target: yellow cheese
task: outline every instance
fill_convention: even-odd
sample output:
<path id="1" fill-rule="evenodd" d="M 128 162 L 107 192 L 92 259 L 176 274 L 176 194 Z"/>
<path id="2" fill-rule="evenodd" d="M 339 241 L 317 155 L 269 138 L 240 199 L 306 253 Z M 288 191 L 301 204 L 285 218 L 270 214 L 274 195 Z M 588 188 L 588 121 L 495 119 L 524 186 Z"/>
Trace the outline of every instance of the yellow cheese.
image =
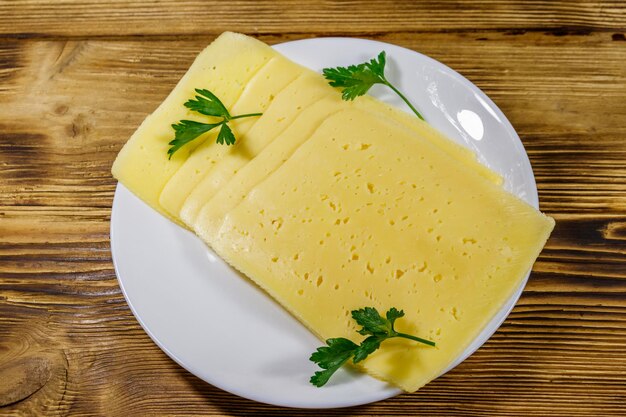
<path id="1" fill-rule="evenodd" d="M 276 95 L 267 109 L 254 125 L 244 134 L 237 133 L 238 139 L 234 146 L 226 148 L 224 153 L 218 158 L 212 158 L 205 168 L 198 167 L 204 174 L 202 180 L 191 190 L 186 192 L 184 203 L 180 212 L 180 218 L 188 225 L 192 225 L 199 210 L 217 191 L 224 184 L 240 169 L 260 152 L 285 129 L 307 108 L 325 95 L 336 93 L 332 90 L 328 91 L 325 81 L 317 74 L 308 71 L 289 84 L 286 88 Z M 191 174 L 187 173 L 180 180 L 184 182 Z M 197 155 L 193 154 L 190 158 L 191 161 Z M 276 76 L 283 76 L 279 72 Z"/>
<path id="2" fill-rule="evenodd" d="M 122 149 L 112 167 L 112 174 L 131 191 L 156 210 L 176 221 L 162 209 L 158 201 L 161 191 L 166 183 L 187 158 L 189 153 L 196 146 L 203 142 L 199 139 L 183 147 L 168 160 L 167 151 L 175 133 L 170 125 L 182 119 L 202 121 L 215 120 L 190 111 L 182 105 L 195 95 L 194 88 L 205 88 L 213 91 L 228 108 L 232 107 L 250 78 L 277 53 L 273 49 L 261 42 L 243 35 L 227 32 L 219 37 L 210 45 L 202 51 L 171 93 L 153 113 L 148 116 Z M 209 132 L 205 137 L 211 137 Z"/>
<path id="3" fill-rule="evenodd" d="M 202 215 L 196 220 L 197 231 L 219 255 L 256 282 L 321 338 L 344 337 L 361 341 L 349 316 L 351 310 L 372 305 L 382 312 L 391 307 L 403 309 L 407 316 L 397 322 L 399 330 L 435 340 L 435 348 L 400 339 L 389 341 L 362 364 L 365 370 L 408 391 L 414 391 L 438 375 L 465 349 L 518 286 L 534 262 L 553 227 L 553 221 L 477 173 L 461 165 L 433 144 L 367 112 L 347 109 L 330 117 L 277 169 L 254 187 L 242 201 L 229 211 L 217 233 L 204 233 Z"/>
<path id="4" fill-rule="evenodd" d="M 161 193 L 159 200 L 160 205 L 174 217 L 179 217 L 181 207 L 192 189 L 213 169 L 217 166 L 226 163 L 246 151 L 249 140 L 246 133 L 257 121 L 260 117 L 253 117 L 233 120 L 230 125 L 239 145 L 233 146 L 225 146 L 216 143 L 214 137 L 198 146 L 168 182 Z M 229 110 L 232 115 L 238 115 L 265 112 L 277 95 L 290 83 L 304 72 L 304 68 L 277 54 L 267 64 L 256 73 L 248 83 L 234 106 Z M 245 146 L 239 146 L 242 142 Z"/>
<path id="5" fill-rule="evenodd" d="M 201 208 L 195 219 L 187 223 L 201 236 L 212 236 L 220 226 L 225 214 L 245 197 L 251 189 L 278 168 L 301 144 L 305 142 L 324 120 L 345 107 L 346 103 L 342 102 L 339 94 L 332 94 L 325 97 L 310 107 L 304 110 L 292 124 L 257 156 L 236 173 L 229 182 L 216 193 L 214 197 L 208 200 Z"/>
<path id="6" fill-rule="evenodd" d="M 430 125 L 411 114 L 366 95 L 358 98 L 354 102 L 357 108 L 369 111 L 375 114 L 386 117 L 399 123 L 407 127 L 416 135 L 428 140 L 439 147 L 446 152 L 452 157 L 475 170 L 480 174 L 496 184 L 501 185 L 503 180 L 500 175 L 478 162 L 476 154 L 471 150 L 452 141 Z"/>
<path id="7" fill-rule="evenodd" d="M 320 75 L 291 62 L 263 43 L 243 35 L 226 32 L 201 53 L 173 91 L 152 115 L 148 116 L 120 152 L 112 168 L 113 175 L 149 205 L 180 224 L 181 208 L 188 224 L 192 224 L 201 206 L 213 196 L 218 188 L 227 182 L 237 170 L 255 156 L 270 142 L 308 105 L 327 94 L 337 94 Z M 231 147 L 215 144 L 217 129 L 184 146 L 169 161 L 167 157 L 168 142 L 174 137 L 171 124 L 183 119 L 210 122 L 215 118 L 202 116 L 185 108 L 182 104 L 195 95 L 194 88 L 206 88 L 214 92 L 233 114 L 264 111 L 287 84 L 303 72 L 307 75 L 293 83 L 294 87 L 286 90 L 282 100 L 277 100 L 277 105 L 269 107 L 267 117 L 234 120 L 230 123 L 241 144 Z M 475 161 L 475 155 L 470 151 L 454 144 L 412 116 L 369 97 L 363 97 L 355 101 L 357 107 L 376 113 L 380 112 L 438 144 L 460 161 L 498 181 L 497 175 Z M 257 129 L 250 129 L 256 122 L 261 126 Z M 345 103 L 346 108 L 355 104 Z"/>
<path id="8" fill-rule="evenodd" d="M 370 97 L 361 97 L 352 102 L 338 102 L 336 91 L 331 89 L 328 97 L 315 105 L 311 111 L 304 111 L 295 124 L 288 130 L 265 152 L 261 152 L 273 136 L 275 130 L 261 121 L 246 138 L 246 144 L 254 144 L 262 142 L 264 146 L 253 146 L 249 148 L 248 154 L 253 157 L 259 154 L 246 169 L 238 171 L 250 158 L 241 158 L 236 165 L 223 163 L 221 169 L 213 169 L 200 185 L 195 188 L 185 203 L 180 217 L 190 227 L 207 235 L 215 233 L 226 213 L 246 196 L 252 188 L 279 167 L 301 143 L 308 139 L 307 135 L 329 115 L 338 111 L 354 108 L 362 110 L 372 117 L 382 116 L 396 122 L 398 127 L 429 141 L 443 150 L 456 160 L 498 185 L 503 181 L 498 174 L 478 162 L 473 152 L 449 140 L 435 129 L 420 120 Z M 316 74 L 311 74 L 313 87 L 322 91 L 328 87 L 326 82 Z M 287 101 L 274 103 L 276 114 L 289 114 Z M 308 91 L 303 88 L 300 95 L 309 96 Z M 294 86 L 294 94 L 301 86 Z M 203 218 L 197 222 L 198 212 Z M 304 124 L 308 125 L 306 129 L 300 128 Z M 271 117 L 263 121 L 272 121 Z"/>

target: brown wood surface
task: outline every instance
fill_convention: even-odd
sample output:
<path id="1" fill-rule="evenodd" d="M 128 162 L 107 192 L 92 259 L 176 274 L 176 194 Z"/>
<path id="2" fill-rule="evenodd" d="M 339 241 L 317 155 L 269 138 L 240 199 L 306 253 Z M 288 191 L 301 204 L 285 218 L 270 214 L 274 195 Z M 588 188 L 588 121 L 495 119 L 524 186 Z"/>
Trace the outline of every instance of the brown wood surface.
<path id="1" fill-rule="evenodd" d="M 46 1 L 0 1 L 0 415 L 268 415 L 578 416 L 626 415 L 626 5 L 621 1 L 549 1 L 305 2 Z M 557 220 L 556 229 L 534 268 L 526 290 L 506 322 L 484 347 L 453 371 L 417 392 L 374 404 L 343 410 L 312 411 L 282 409 L 242 399 L 206 384 L 175 364 L 143 332 L 124 301 L 112 265 L 109 241 L 109 217 L 115 184 L 109 170 L 117 151 L 140 122 L 164 98 L 200 50 L 223 30 L 243 31 L 270 43 L 313 36 L 342 35 L 380 39 L 426 53 L 459 71 L 485 91 L 507 115 L 523 141 L 536 174 L 542 209 Z"/>

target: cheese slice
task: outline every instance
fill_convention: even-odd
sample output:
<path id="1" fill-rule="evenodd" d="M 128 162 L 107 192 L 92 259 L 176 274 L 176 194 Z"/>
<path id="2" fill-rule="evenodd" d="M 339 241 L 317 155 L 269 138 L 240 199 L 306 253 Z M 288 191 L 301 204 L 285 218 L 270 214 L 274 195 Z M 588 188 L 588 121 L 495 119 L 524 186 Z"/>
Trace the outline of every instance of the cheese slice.
<path id="1" fill-rule="evenodd" d="M 326 82 L 318 74 L 307 71 L 292 82 L 274 98 L 268 108 L 253 126 L 245 133 L 237 133 L 238 140 L 233 146 L 229 147 L 221 157 L 215 159 L 211 159 L 210 166 L 205 167 L 203 179 L 192 189 L 188 192 L 180 211 L 180 218 L 188 225 L 192 225 L 200 208 L 247 163 L 257 155 L 282 132 L 301 114 L 310 106 L 325 96 L 337 93 L 333 90 L 329 90 Z M 332 103 L 337 103 L 338 99 L 334 99 Z"/>
<path id="2" fill-rule="evenodd" d="M 205 233 L 201 223 L 207 219 L 198 216 L 196 231 L 219 255 L 262 287 L 320 338 L 345 337 L 358 342 L 362 339 L 349 315 L 351 310 L 373 305 L 382 313 L 391 307 L 403 309 L 407 316 L 397 322 L 398 330 L 434 340 L 438 344 L 435 348 L 402 339 L 392 339 L 361 364 L 366 371 L 407 391 L 414 391 L 439 375 L 467 347 L 516 289 L 534 262 L 554 226 L 554 221 L 475 172 L 464 167 L 432 143 L 370 113 L 349 109 L 337 113 L 328 119 L 277 169 L 251 189 L 245 198 L 229 210 L 217 232 Z"/>
<path id="3" fill-rule="evenodd" d="M 327 117 L 335 112 L 350 109 L 362 110 L 361 114 L 367 114 L 371 117 L 387 117 L 392 122 L 396 122 L 396 127 L 430 142 L 444 151 L 457 161 L 498 185 L 502 183 L 501 176 L 478 162 L 475 153 L 451 141 L 436 130 L 420 120 L 370 97 L 361 97 L 352 102 L 339 102 L 335 91 L 331 91 L 328 97 L 315 105 L 312 110 L 303 112 L 296 123 L 265 151 L 261 152 L 264 148 L 260 147 L 248 153 L 252 156 L 259 154 L 245 169 L 236 172 L 236 169 L 228 170 L 221 175 L 219 170 L 213 170 L 192 193 L 186 202 L 182 214 L 182 219 L 188 226 L 204 235 L 214 234 L 220 226 L 226 213 L 243 199 L 251 189 L 278 168 L 313 131 Z M 264 137 L 266 126 L 258 125 L 259 129 L 245 139 L 250 143 L 260 142 L 255 136 Z M 326 82 L 313 73 L 313 79 L 319 78 L 320 90 L 326 88 Z M 308 128 L 302 129 L 303 124 Z M 231 178 L 231 182 L 224 181 Z"/>
<path id="4" fill-rule="evenodd" d="M 186 160 L 190 152 L 202 142 L 202 137 L 183 147 L 168 160 L 169 143 L 175 135 L 170 125 L 182 119 L 201 121 L 216 120 L 188 110 L 183 104 L 195 95 L 194 89 L 199 88 L 209 89 L 220 98 L 227 108 L 231 108 L 243 90 L 249 79 L 277 53 L 265 44 L 250 37 L 226 31 L 204 50 L 199 55 L 171 93 L 155 111 L 145 119 L 119 153 L 112 167 L 112 174 L 131 191 L 156 210 L 177 222 L 177 217 L 170 216 L 159 204 L 159 196 L 167 181 Z M 210 137 L 212 132 L 203 136 Z"/>
<path id="5" fill-rule="evenodd" d="M 326 119 L 335 113 L 342 111 L 346 107 L 339 94 L 332 94 L 325 97 L 310 107 L 303 111 L 291 125 L 259 154 L 233 176 L 231 180 L 203 205 L 195 219 L 185 219 L 192 228 L 202 237 L 211 236 L 217 232 L 227 212 L 241 202 L 253 187 L 259 183 L 277 169 L 301 144 L 305 142 Z"/>
<path id="6" fill-rule="evenodd" d="M 214 167 L 237 157 L 242 153 L 246 153 L 247 146 L 226 146 L 215 143 L 214 137 L 198 146 L 167 183 L 160 195 L 159 204 L 174 217 L 180 217 L 180 210 L 185 200 L 191 191 Z M 277 54 L 256 73 L 247 84 L 238 100 L 229 111 L 233 115 L 238 115 L 265 112 L 277 95 L 289 84 L 304 72 L 304 68 Z M 240 144 L 247 145 L 249 141 L 246 137 L 246 133 L 258 121 L 260 117 L 251 117 L 233 120 L 229 124 Z"/>
<path id="7" fill-rule="evenodd" d="M 501 176 L 478 161 L 477 156 L 473 151 L 453 141 L 424 121 L 393 106 L 391 106 L 368 95 L 357 98 L 354 102 L 357 108 L 365 110 L 393 120 L 409 129 L 416 135 L 428 140 L 446 152 L 452 157 L 475 170 L 480 174 L 496 184 L 501 185 L 503 181 Z"/>

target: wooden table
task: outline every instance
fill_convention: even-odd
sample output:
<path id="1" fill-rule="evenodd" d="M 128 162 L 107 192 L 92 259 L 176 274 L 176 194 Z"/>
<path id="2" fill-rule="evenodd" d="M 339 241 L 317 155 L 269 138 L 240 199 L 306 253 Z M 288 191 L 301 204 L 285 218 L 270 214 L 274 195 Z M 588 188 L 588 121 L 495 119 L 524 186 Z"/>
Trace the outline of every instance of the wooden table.
<path id="1" fill-rule="evenodd" d="M 0 0 L 0 405 L 0 415 L 275 415 L 574 416 L 626 415 L 626 3 L 585 1 L 365 2 L 248 2 L 102 1 L 93 0 L 52 2 Z M 175 364 L 144 333 L 124 301 L 113 269 L 109 243 L 109 222 L 115 182 L 109 170 L 118 150 L 141 121 L 164 98 L 203 47 L 224 30 L 242 31 L 270 43 L 316 36 L 357 36 L 390 42 L 422 52 L 456 69 L 485 91 L 506 114 L 522 138 L 536 175 L 542 210 L 557 219 L 556 229 L 534 268 L 526 290 L 504 325 L 479 351 L 454 370 L 415 393 L 356 408 L 320 412 L 282 409 L 242 399 L 206 384 Z"/>

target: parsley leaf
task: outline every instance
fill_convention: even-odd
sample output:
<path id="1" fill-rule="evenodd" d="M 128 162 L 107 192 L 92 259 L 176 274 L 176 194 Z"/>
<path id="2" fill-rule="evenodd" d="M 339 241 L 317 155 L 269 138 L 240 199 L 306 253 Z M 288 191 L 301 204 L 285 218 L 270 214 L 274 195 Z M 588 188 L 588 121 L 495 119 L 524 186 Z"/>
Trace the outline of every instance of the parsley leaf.
<path id="1" fill-rule="evenodd" d="M 206 115 L 211 116 L 222 117 L 226 119 L 230 119 L 230 114 L 221 101 L 212 93 L 208 90 L 204 89 L 194 89 L 199 95 L 195 96 L 195 100 L 193 99 L 188 100 L 184 105 L 191 110 Z"/>
<path id="2" fill-rule="evenodd" d="M 323 386 L 336 371 L 353 355 L 353 351 L 358 347 L 355 343 L 345 338 L 333 338 L 326 341 L 327 345 L 319 348 L 311 355 L 310 360 L 318 364 L 324 370 L 316 372 L 311 378 L 309 382 L 319 387 Z"/>
<path id="3" fill-rule="evenodd" d="M 334 373 L 351 358 L 355 364 L 363 360 L 379 348 L 381 343 L 389 338 L 400 337 L 416 341 L 431 346 L 435 346 L 435 342 L 395 331 L 394 326 L 396 319 L 404 316 L 404 312 L 395 308 L 389 309 L 383 318 L 374 307 L 366 307 L 362 309 L 352 311 L 352 318 L 362 327 L 358 332 L 363 335 L 370 335 L 358 345 L 346 338 L 333 338 L 326 340 L 327 346 L 320 347 L 311 355 L 310 360 L 318 365 L 322 370 L 317 372 L 311 377 L 310 382 L 317 387 L 325 385 Z"/>
<path id="4" fill-rule="evenodd" d="M 387 320 L 391 323 L 391 327 L 393 331 L 395 321 L 396 319 L 404 316 L 404 313 L 401 309 L 400 311 L 393 307 L 388 311 L 387 310 L 386 316 Z"/>
<path id="5" fill-rule="evenodd" d="M 390 322 L 386 319 L 380 316 L 380 315 L 376 309 L 372 307 L 368 307 L 361 309 L 352 311 L 352 318 L 363 328 L 357 331 L 362 335 L 385 335 L 392 331 Z"/>
<path id="6" fill-rule="evenodd" d="M 228 123 L 229 121 L 240 118 L 260 116 L 263 113 L 252 113 L 232 116 L 219 98 L 210 91 L 205 89 L 195 89 L 197 94 L 194 99 L 190 99 L 183 105 L 189 109 L 206 116 L 219 117 L 223 118 L 220 122 L 214 123 L 205 123 L 188 120 L 182 120 L 177 123 L 171 125 L 175 132 L 175 136 L 173 140 L 168 143 L 170 147 L 167 152 L 169 158 L 184 145 L 194 140 L 203 134 L 221 125 L 221 127 L 215 142 L 219 144 L 232 145 L 236 142 L 235 136 Z"/>
<path id="7" fill-rule="evenodd" d="M 168 143 L 170 147 L 167 152 L 170 158 L 176 151 L 189 142 L 195 139 L 199 136 L 222 124 L 223 122 L 213 124 L 209 124 L 188 120 L 182 120 L 177 123 L 171 125 L 175 132 L 175 138 Z"/>
<path id="8" fill-rule="evenodd" d="M 353 363 L 357 363 L 363 360 L 372 353 L 380 347 L 380 343 L 384 340 L 384 337 L 378 336 L 368 336 L 358 347 L 354 352 Z"/>
<path id="9" fill-rule="evenodd" d="M 235 143 L 235 137 L 232 131 L 227 124 L 222 124 L 222 126 L 220 130 L 216 141 L 217 141 L 218 144 L 222 144 L 231 145 Z"/>
<path id="10" fill-rule="evenodd" d="M 347 67 L 327 68 L 323 70 L 323 74 L 331 86 L 342 88 L 342 98 L 347 101 L 363 95 L 375 84 L 383 82 L 380 76 L 367 68 L 365 64 L 360 64 Z"/>
<path id="11" fill-rule="evenodd" d="M 346 67 L 327 68 L 323 69 L 323 74 L 331 86 L 342 88 L 342 99 L 348 101 L 353 100 L 357 97 L 366 94 L 373 85 L 378 84 L 386 85 L 394 91 L 410 108 L 422 121 L 424 118 L 402 93 L 387 80 L 384 73 L 386 62 L 386 54 L 383 50 L 377 57 L 363 63 Z"/>

